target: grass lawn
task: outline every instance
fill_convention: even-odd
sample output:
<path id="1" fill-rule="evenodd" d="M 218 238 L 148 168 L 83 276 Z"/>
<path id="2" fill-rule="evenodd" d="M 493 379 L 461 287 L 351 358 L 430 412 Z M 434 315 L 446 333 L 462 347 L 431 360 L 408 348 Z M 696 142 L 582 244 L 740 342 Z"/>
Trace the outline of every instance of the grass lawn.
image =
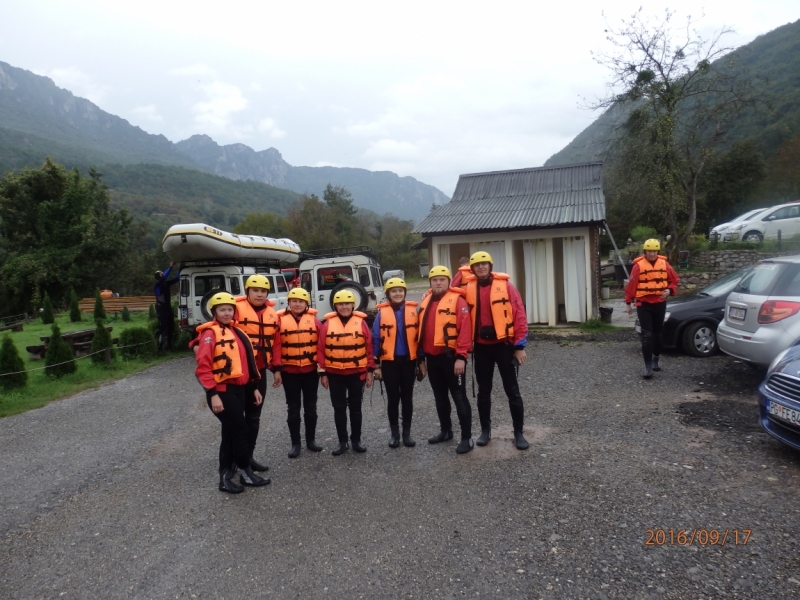
<path id="1" fill-rule="evenodd" d="M 117 356 L 111 366 L 93 363 L 90 357 L 78 359 L 76 372 L 58 379 L 52 379 L 45 374 L 44 360 L 30 360 L 25 346 L 42 344 L 40 337 L 50 335 L 52 326 L 43 324 L 38 320 L 33 323 L 25 324 L 23 332 L 8 332 L 25 364 L 25 370 L 37 369 L 28 373 L 28 383 L 26 387 L 9 392 L 0 391 L 0 417 L 11 415 L 42 406 L 55 399 L 61 398 L 142 371 L 152 366 L 173 358 L 189 355 L 188 349 L 184 352 L 164 353 L 149 361 L 138 359 L 127 360 Z M 148 323 L 148 316 L 146 312 L 131 314 L 131 321 L 123 322 L 120 317 L 110 317 L 106 324 L 114 328 L 111 333 L 112 338 L 117 338 L 124 329 L 131 327 L 146 327 Z M 55 319 L 62 333 L 94 328 L 94 324 L 91 315 L 84 314 L 84 321 L 70 324 L 68 314 L 62 314 Z"/>

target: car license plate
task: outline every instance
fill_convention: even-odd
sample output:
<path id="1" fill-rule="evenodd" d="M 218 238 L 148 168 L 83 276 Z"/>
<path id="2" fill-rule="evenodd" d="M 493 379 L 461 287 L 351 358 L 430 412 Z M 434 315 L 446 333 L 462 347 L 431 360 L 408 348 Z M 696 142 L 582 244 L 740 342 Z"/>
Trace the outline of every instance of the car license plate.
<path id="1" fill-rule="evenodd" d="M 800 427 L 800 411 L 795 410 L 770 400 L 766 408 L 770 414 L 797 427 Z"/>
<path id="2" fill-rule="evenodd" d="M 730 307 L 729 312 L 729 318 L 739 320 L 745 320 L 746 309 Z"/>

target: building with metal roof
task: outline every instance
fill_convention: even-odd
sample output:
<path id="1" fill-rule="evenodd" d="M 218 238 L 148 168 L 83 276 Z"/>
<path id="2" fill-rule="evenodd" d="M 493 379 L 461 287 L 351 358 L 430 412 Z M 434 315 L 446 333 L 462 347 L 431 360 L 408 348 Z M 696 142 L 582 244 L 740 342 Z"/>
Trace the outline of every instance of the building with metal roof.
<path id="1" fill-rule="evenodd" d="M 478 250 L 487 250 L 493 257 L 495 271 L 509 273 L 525 301 L 529 323 L 554 325 L 569 322 L 581 322 L 597 314 L 599 294 L 599 232 L 605 217 L 605 202 L 602 177 L 602 162 L 593 162 L 576 165 L 532 168 L 461 175 L 450 202 L 433 210 L 414 230 L 425 237 L 418 247 L 428 247 L 429 264 L 442 264 L 452 269 L 458 268 L 460 260 Z"/>

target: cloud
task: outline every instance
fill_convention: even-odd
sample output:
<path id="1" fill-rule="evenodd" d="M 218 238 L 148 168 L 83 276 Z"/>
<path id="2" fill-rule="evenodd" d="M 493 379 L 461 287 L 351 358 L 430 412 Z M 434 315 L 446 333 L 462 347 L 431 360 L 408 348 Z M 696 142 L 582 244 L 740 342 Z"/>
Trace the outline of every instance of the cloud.
<path id="1" fill-rule="evenodd" d="M 72 66 L 63 68 L 56 68 L 43 72 L 48 76 L 59 86 L 71 91 L 74 95 L 85 98 L 98 105 L 106 99 L 112 88 L 108 86 L 96 83 L 91 76 L 85 73 L 76 67 Z"/>
<path id="2" fill-rule="evenodd" d="M 199 63 L 197 64 L 173 69 L 169 72 L 174 75 L 197 77 L 216 77 L 216 70 L 203 63 Z"/>
<path id="3" fill-rule="evenodd" d="M 228 127 L 231 123 L 231 115 L 245 109 L 248 105 L 248 100 L 243 96 L 240 88 L 234 85 L 220 81 L 214 81 L 212 84 L 200 86 L 207 98 L 205 101 L 198 102 L 191 108 L 195 115 L 194 121 L 196 125 L 206 127 L 210 130 L 217 131 Z"/>
<path id="4" fill-rule="evenodd" d="M 272 138 L 278 139 L 286 136 L 286 132 L 280 128 L 275 120 L 271 118 L 265 118 L 260 121 L 257 128 L 259 132 L 268 134 Z"/>
<path id="5" fill-rule="evenodd" d="M 157 108 L 153 103 L 148 105 L 136 107 L 130 111 L 134 115 L 143 120 L 152 123 L 163 123 L 165 118 L 158 112 Z"/>

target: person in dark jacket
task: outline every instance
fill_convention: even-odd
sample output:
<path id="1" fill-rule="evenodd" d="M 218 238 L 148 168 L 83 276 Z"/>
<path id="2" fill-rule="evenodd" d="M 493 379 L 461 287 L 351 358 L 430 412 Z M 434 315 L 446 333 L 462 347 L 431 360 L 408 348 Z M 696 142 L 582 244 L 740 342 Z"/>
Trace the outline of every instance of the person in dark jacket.
<path id="1" fill-rule="evenodd" d="M 156 300 L 156 312 L 159 325 L 158 340 L 158 345 L 159 349 L 171 349 L 171 345 L 174 332 L 174 316 L 172 312 L 170 288 L 179 281 L 180 275 L 180 270 L 172 278 L 171 276 L 175 263 L 173 260 L 165 271 L 157 271 L 155 274 L 156 284 L 154 288 L 154 293 Z"/>

